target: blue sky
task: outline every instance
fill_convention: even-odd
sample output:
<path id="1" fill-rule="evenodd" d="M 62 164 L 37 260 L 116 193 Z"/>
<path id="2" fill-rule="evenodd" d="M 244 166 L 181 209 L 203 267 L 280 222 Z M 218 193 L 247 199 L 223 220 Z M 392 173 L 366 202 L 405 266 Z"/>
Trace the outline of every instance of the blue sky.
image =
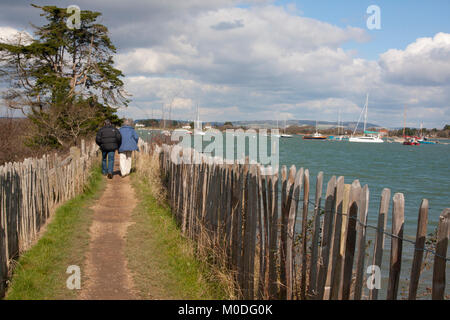
<path id="1" fill-rule="evenodd" d="M 419 1 L 415 0 L 381 0 L 375 1 L 359 0 L 325 1 L 310 0 L 290 1 L 275 1 L 276 5 L 286 6 L 293 3 L 301 11 L 300 15 L 328 22 L 341 27 L 352 26 L 366 29 L 371 37 L 369 42 L 361 44 L 353 42 L 342 46 L 347 49 L 357 49 L 359 56 L 368 59 L 377 59 L 379 54 L 393 48 L 403 49 L 418 38 L 434 36 L 437 32 L 450 32 L 450 1 L 444 0 Z M 367 30 L 366 25 L 367 15 L 366 10 L 371 5 L 378 5 L 381 10 L 381 30 Z"/>

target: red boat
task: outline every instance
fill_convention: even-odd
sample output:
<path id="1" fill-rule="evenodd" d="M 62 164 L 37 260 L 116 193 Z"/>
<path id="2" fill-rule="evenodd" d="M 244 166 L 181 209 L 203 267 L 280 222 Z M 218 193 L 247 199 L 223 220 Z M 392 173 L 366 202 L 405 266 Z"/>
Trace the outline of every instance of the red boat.
<path id="1" fill-rule="evenodd" d="M 404 140 L 403 145 L 419 145 L 421 144 L 417 141 L 419 140 L 418 137 L 415 137 L 405 136 L 405 142 Z"/>

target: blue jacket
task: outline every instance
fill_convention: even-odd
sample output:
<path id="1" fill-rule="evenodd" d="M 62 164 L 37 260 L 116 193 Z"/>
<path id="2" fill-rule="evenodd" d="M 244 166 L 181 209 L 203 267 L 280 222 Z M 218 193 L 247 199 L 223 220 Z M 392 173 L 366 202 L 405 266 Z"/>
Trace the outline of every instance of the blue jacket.
<path id="1" fill-rule="evenodd" d="M 130 126 L 124 126 L 120 128 L 120 133 L 122 137 L 122 140 L 121 145 L 119 149 L 119 152 L 131 151 L 138 150 L 137 141 L 138 143 L 138 136 L 135 130 Z"/>

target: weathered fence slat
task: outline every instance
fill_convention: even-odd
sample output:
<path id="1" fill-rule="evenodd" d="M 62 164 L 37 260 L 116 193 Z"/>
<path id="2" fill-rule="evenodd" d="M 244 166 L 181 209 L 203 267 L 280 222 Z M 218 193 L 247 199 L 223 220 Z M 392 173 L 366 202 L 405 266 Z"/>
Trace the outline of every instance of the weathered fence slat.
<path id="1" fill-rule="evenodd" d="M 288 204 L 287 193 L 289 193 L 289 190 L 287 174 L 287 169 L 284 164 L 281 169 L 281 207 L 280 230 L 279 261 L 280 265 L 280 293 L 279 298 L 285 301 L 286 297 L 286 290 L 287 285 L 286 280 L 286 244 L 287 232 L 286 232 L 288 217 Z"/>
<path id="2" fill-rule="evenodd" d="M 362 292 L 365 269 L 364 271 L 364 265 L 366 250 L 366 227 L 368 214 L 369 200 L 369 192 L 368 185 L 365 185 L 361 191 L 360 204 L 359 217 L 358 232 L 357 239 L 358 249 L 356 267 L 356 274 L 354 294 L 354 300 L 360 300 L 362 296 Z"/>
<path id="3" fill-rule="evenodd" d="M 270 183 L 268 197 L 269 195 L 269 212 L 270 216 L 269 229 L 269 260 L 268 264 L 269 270 L 269 299 L 276 299 L 278 296 L 278 288 L 277 265 L 277 249 L 278 227 L 278 172 L 270 176 Z"/>
<path id="4" fill-rule="evenodd" d="M 333 207 L 335 195 L 336 183 L 336 177 L 334 176 L 328 181 L 325 201 L 324 216 L 323 229 L 321 243 L 321 248 L 319 262 L 319 271 L 317 283 L 318 289 L 317 293 L 316 298 L 320 300 L 324 299 L 327 276 L 329 273 L 329 259 L 331 250 L 331 246 L 333 226 L 333 220 L 334 212 Z"/>
<path id="5" fill-rule="evenodd" d="M 349 300 L 350 298 L 352 280 L 353 272 L 353 266 L 355 249 L 356 241 L 356 231 L 358 215 L 360 208 L 361 203 L 360 202 L 361 187 L 359 182 L 360 181 L 356 180 L 352 183 L 349 197 L 347 227 L 345 243 L 345 254 L 343 271 L 342 290 L 342 300 Z"/>
<path id="6" fill-rule="evenodd" d="M 179 149 L 180 153 L 190 154 L 190 159 L 200 156 L 202 164 L 190 166 L 185 163 L 173 164 L 169 155 L 172 147 L 162 146 L 160 158 L 163 176 L 173 177 L 168 184 L 169 200 L 174 206 L 174 214 L 184 233 L 198 243 L 200 253 L 203 247 L 223 253 L 225 265 L 234 274 L 236 297 L 247 299 L 364 299 L 363 288 L 365 275 L 366 233 L 367 226 L 369 201 L 369 189 L 367 185 L 362 188 L 357 179 L 350 185 L 345 185 L 343 177 L 332 177 L 327 186 L 322 220 L 321 204 L 323 181 L 323 172 L 317 175 L 312 225 L 308 219 L 309 193 L 309 170 L 282 167 L 279 175 L 278 168 L 265 168 L 244 157 L 233 164 L 223 163 L 219 158 L 189 153 L 194 150 Z M 377 299 L 380 287 L 379 277 L 386 235 L 391 238 L 387 299 L 397 299 L 401 268 L 404 214 L 404 198 L 402 194 L 395 194 L 393 200 L 391 233 L 385 232 L 390 201 L 390 189 L 384 189 L 381 195 L 373 254 L 368 274 L 369 299 Z M 442 299 L 445 293 L 445 267 L 449 233 L 448 228 L 448 212 L 444 210 L 439 227 L 433 274 L 432 299 Z M 409 295 L 410 299 L 416 298 L 422 264 L 427 222 L 428 202 L 424 199 L 420 209 Z M 41 220 L 45 222 L 47 204 L 45 195 L 56 192 L 46 188 L 47 177 L 38 175 L 35 170 L 29 185 L 39 194 L 44 195 L 43 200 L 31 195 L 36 214 L 34 221 L 38 230 Z M 62 168 L 58 177 L 63 188 L 60 198 L 68 198 L 80 185 L 67 184 L 67 175 L 77 176 L 80 163 L 75 168 Z M 300 233 L 296 244 L 296 224 L 299 202 L 303 201 Z M 31 162 L 31 168 L 50 167 L 50 164 Z M 19 219 L 16 223 L 19 229 L 27 229 L 26 224 Z M 25 171 L 25 167 L 13 167 L 11 173 Z M 213 262 L 219 263 L 223 260 L 217 255 L 213 255 Z M 7 240 L 14 241 L 10 234 Z M 303 200 L 299 198 L 303 190 Z"/>
<path id="7" fill-rule="evenodd" d="M 258 221 L 259 241 L 259 265 L 257 293 L 257 299 L 260 300 L 265 299 L 266 268 L 266 259 L 267 233 L 267 224 L 265 219 L 266 215 L 267 206 L 265 202 L 265 178 L 261 174 L 261 167 L 258 166 L 257 180 L 258 194 L 258 208 L 257 217 Z"/>
<path id="8" fill-rule="evenodd" d="M 17 259 L 20 253 L 28 249 L 36 238 L 39 232 L 52 215 L 56 206 L 83 191 L 89 169 L 95 158 L 94 152 L 89 152 L 81 157 L 78 148 L 72 147 L 70 156 L 62 160 L 57 156 L 44 155 L 39 159 L 34 158 L 26 159 L 20 163 L 7 163 L 0 167 L 0 298 L 5 294 L 7 277 L 14 264 L 12 260 Z M 83 140 L 81 145 L 85 145 Z"/>
<path id="9" fill-rule="evenodd" d="M 372 261 L 372 267 L 381 269 L 385 238 L 385 234 L 384 232 L 386 228 L 388 211 L 389 211 L 390 196 L 391 192 L 389 188 L 385 188 L 382 192 L 380 202 L 378 220 L 377 228 L 377 232 L 374 245 L 374 249 Z M 369 297 L 370 300 L 377 300 L 379 289 L 375 284 L 371 284 L 373 285 L 370 290 Z M 375 273 L 376 269 L 372 269 L 372 273 L 370 276 L 374 278 Z"/>
<path id="10" fill-rule="evenodd" d="M 319 261 L 318 257 L 320 229 L 320 208 L 322 192 L 323 180 L 323 172 L 319 172 L 317 176 L 316 183 L 315 201 L 314 205 L 313 228 L 310 264 L 309 268 L 310 272 L 309 276 L 308 295 L 310 297 L 314 297 L 316 293 L 317 284 L 318 262 Z"/>
<path id="11" fill-rule="evenodd" d="M 419 215 L 418 220 L 416 237 L 415 246 L 414 256 L 411 270 L 409 291 L 408 300 L 415 300 L 416 298 L 418 287 L 420 275 L 422 267 L 423 255 L 427 232 L 428 214 L 428 200 L 424 199 L 421 204 L 419 211 Z"/>
<path id="12" fill-rule="evenodd" d="M 387 296 L 387 300 L 393 300 L 397 299 L 399 284 L 400 275 L 401 269 L 402 247 L 402 242 L 404 223 L 404 197 L 402 193 L 396 193 L 393 198 L 392 223 L 392 233 L 394 236 L 391 240 L 391 252 L 390 261 L 389 278 Z"/>
<path id="13" fill-rule="evenodd" d="M 301 268 L 301 284 L 300 282 L 301 289 L 300 296 L 302 300 L 306 300 L 307 268 L 307 250 L 308 246 L 307 242 L 308 218 L 309 194 L 309 171 L 307 168 L 304 172 L 303 195 L 303 201 L 302 224 L 302 236 L 301 257 L 302 261 Z"/>
<path id="14" fill-rule="evenodd" d="M 286 284 L 287 286 L 286 291 L 287 299 L 290 300 L 293 298 L 294 276 L 294 247 L 295 227 L 297 218 L 298 206 L 298 198 L 302 188 L 303 178 L 304 172 L 302 167 L 297 173 L 294 166 L 290 169 L 289 179 L 292 186 L 289 196 L 288 200 L 290 203 L 288 215 L 286 245 Z"/>
<path id="15" fill-rule="evenodd" d="M 439 221 L 437 233 L 436 254 L 434 259 L 433 274 L 432 297 L 433 300 L 443 300 L 444 298 L 446 282 L 446 257 L 449 239 L 450 231 L 450 208 L 445 208 L 440 216 Z"/>
<path id="16" fill-rule="evenodd" d="M 337 181 L 336 188 L 336 194 L 334 206 L 335 214 L 334 236 L 333 238 L 330 265 L 331 263 L 330 293 L 329 297 L 334 300 L 338 299 L 339 293 L 341 276 L 342 260 L 340 241 L 341 241 L 342 223 L 343 206 L 344 196 L 344 177 L 340 176 Z"/>

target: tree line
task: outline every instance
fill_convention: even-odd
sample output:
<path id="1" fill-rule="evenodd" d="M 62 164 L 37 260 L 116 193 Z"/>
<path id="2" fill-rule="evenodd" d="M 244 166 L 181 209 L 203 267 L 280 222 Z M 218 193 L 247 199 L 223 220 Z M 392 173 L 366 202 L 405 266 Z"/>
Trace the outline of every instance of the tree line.
<path id="1" fill-rule="evenodd" d="M 29 148 L 64 149 L 76 144 L 83 138 L 92 136 L 106 117 L 118 126 L 122 121 L 116 113 L 118 108 L 127 106 L 129 102 L 129 94 L 124 90 L 123 72 L 114 67 L 114 56 L 116 48 L 111 41 L 107 27 L 98 22 L 101 12 L 81 10 L 79 28 L 70 28 L 66 22 L 70 15 L 65 8 L 54 6 L 40 6 L 32 4 L 39 12 L 46 22 L 39 26 L 32 25 L 34 32 L 33 36 L 23 31 L 12 38 L 0 39 L 0 80 L 8 87 L 1 95 L 4 105 L 11 110 L 19 110 L 27 120 L 26 126 L 22 126 L 23 143 Z"/>

